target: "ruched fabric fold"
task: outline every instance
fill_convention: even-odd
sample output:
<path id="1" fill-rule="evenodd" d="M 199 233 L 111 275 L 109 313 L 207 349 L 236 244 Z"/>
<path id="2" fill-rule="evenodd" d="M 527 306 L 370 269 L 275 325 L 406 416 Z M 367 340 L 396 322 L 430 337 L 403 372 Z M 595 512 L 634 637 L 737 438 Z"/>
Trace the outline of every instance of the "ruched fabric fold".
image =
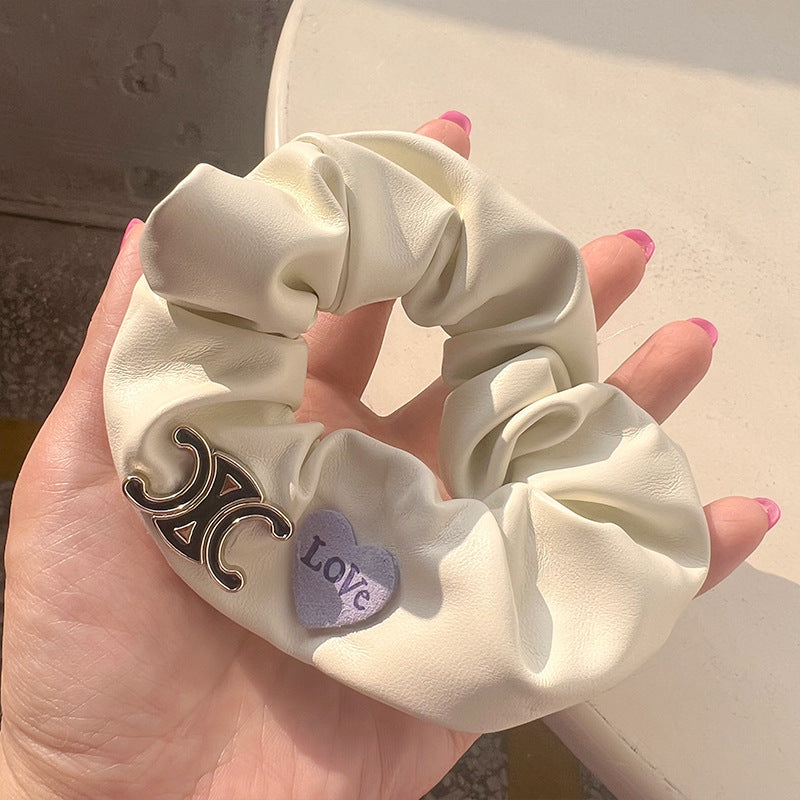
<path id="1" fill-rule="evenodd" d="M 279 148 L 243 179 L 200 164 L 155 208 L 147 221 L 140 248 L 143 270 L 112 351 L 103 389 L 110 446 L 120 479 L 146 473 L 152 494 L 168 496 L 186 483 L 192 459 L 170 439 L 176 426 L 189 426 L 247 466 L 268 501 L 298 524 L 315 509 L 336 509 L 349 518 L 360 544 L 382 546 L 395 557 L 399 579 L 394 595 L 380 613 L 357 625 L 319 630 L 302 627 L 293 604 L 292 582 L 295 541 L 267 537 L 258 521 L 244 521 L 229 535 L 224 556 L 248 576 L 239 592 L 224 591 L 201 564 L 184 557 L 159 538 L 147 514 L 142 517 L 171 565 L 198 594 L 238 623 L 345 684 L 411 714 L 462 730 L 482 732 L 512 727 L 577 703 L 617 684 L 656 652 L 706 577 L 710 536 L 685 454 L 649 415 L 617 388 L 598 382 L 595 321 L 585 269 L 578 248 L 475 167 L 438 142 L 406 132 L 363 132 L 336 136 L 308 133 Z M 301 404 L 307 364 L 305 333 L 319 310 L 340 314 L 389 298 L 400 298 L 409 317 L 422 326 L 441 325 L 447 333 L 441 374 L 452 390 L 443 409 L 440 450 L 442 476 L 453 500 L 441 500 L 434 474 L 418 458 L 353 430 L 338 430 L 323 438 L 321 423 L 295 423 L 293 413 Z"/>

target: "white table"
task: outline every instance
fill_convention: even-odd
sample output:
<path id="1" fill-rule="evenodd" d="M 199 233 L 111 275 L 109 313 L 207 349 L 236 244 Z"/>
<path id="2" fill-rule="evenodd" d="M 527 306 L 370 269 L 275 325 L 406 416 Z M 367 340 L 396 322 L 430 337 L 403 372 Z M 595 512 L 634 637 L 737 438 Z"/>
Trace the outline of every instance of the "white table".
<path id="1" fill-rule="evenodd" d="M 784 517 L 749 561 L 721 586 L 694 602 L 663 650 L 638 673 L 605 695 L 546 719 L 548 724 L 621 800 L 795 800 L 800 794 L 800 569 L 798 425 L 800 308 L 800 9 L 795 0 L 738 0 L 726 5 L 654 0 L 579 3 L 466 0 L 296 0 L 284 29 L 275 62 L 267 118 L 267 150 L 306 130 L 410 129 L 452 107 L 473 118 L 472 160 L 578 242 L 631 227 L 645 228 L 658 247 L 641 288 L 600 333 L 601 374 L 606 375 L 653 331 L 669 320 L 703 315 L 718 325 L 720 336 L 710 374 L 665 426 L 691 460 L 704 503 L 727 494 L 774 496 Z M 406 320 L 398 303 L 367 399 L 382 414 L 402 403 L 438 374 L 442 332 L 417 329 Z M 402 369 L 414 355 L 413 375 Z"/>

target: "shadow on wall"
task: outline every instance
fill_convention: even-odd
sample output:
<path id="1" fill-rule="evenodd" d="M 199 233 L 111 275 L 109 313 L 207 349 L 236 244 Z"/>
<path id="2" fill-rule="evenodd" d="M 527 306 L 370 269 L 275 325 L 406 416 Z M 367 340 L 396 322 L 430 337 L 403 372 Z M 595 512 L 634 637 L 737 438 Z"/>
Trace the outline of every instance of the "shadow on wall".
<path id="1" fill-rule="evenodd" d="M 0 212 L 122 229 L 133 216 L 143 217 L 197 162 L 206 161 L 235 174 L 244 174 L 263 158 L 264 109 L 274 51 L 291 0 L 227 0 L 191 4 L 182 0 L 139 0 L 134 4 L 115 0 L 85 0 L 79 3 L 64 3 L 59 0 L 5 0 L 0 3 Z"/>
<path id="2" fill-rule="evenodd" d="M 547 38 L 601 51 L 657 60 L 800 84 L 800 4 L 795 0 L 737 0 L 727 3 L 708 1 L 672 3 L 661 0 L 602 0 L 590 3 L 566 3 L 561 0 L 547 0 L 531 3 L 514 0 L 470 0 L 436 0 L 381 0 L 386 3 L 410 7 L 429 14 L 433 5 L 437 13 L 449 15 L 483 25 L 536 33 Z"/>

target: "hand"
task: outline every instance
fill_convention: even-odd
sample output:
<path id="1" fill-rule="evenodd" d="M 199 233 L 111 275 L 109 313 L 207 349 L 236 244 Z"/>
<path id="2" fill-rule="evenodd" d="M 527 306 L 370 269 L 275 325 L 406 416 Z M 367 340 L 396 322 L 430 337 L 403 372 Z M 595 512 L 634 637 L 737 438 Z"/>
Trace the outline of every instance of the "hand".
<path id="1" fill-rule="evenodd" d="M 234 800 L 238 798 L 418 798 L 444 774 L 477 737 L 416 720 L 345 687 L 238 626 L 195 595 L 170 568 L 124 496 L 109 451 L 102 402 L 102 383 L 107 358 L 141 269 L 138 257 L 141 224 L 129 229 L 68 384 L 31 449 L 15 487 L 6 556 L 7 578 L 0 748 L 0 791 L 4 798 L 194 798 Z M 436 471 L 438 428 L 446 389 L 440 379 L 390 417 L 378 417 L 359 401 L 377 357 L 392 303 L 387 300 L 339 318 L 323 314 L 308 334 L 309 366 L 306 395 L 297 419 L 322 421 L 328 431 L 350 426 L 417 455 Z M 674 410 L 709 368 L 712 342 L 693 322 L 673 322 L 657 332 L 608 379 L 661 422 Z M 712 564 L 704 590 L 728 575 L 756 546 L 768 528 L 768 515 L 756 500 L 732 496 L 705 508 L 712 536 Z M 605 236 L 584 248 L 598 324 L 603 324 L 640 281 L 647 261 L 643 249 L 625 235 Z M 425 124 L 418 132 L 443 141 L 466 158 L 469 151 L 468 134 L 454 122 L 441 119 Z"/>

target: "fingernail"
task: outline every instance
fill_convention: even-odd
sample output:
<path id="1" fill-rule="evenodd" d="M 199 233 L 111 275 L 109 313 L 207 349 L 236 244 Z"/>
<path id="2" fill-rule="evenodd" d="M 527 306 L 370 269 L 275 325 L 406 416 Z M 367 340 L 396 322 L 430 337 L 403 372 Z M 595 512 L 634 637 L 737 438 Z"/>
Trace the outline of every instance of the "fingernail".
<path id="1" fill-rule="evenodd" d="M 139 224 L 143 224 L 143 221 L 137 218 L 133 218 L 129 223 L 125 231 L 121 241 L 120 248 L 124 245 L 131 231 L 135 226 Z"/>
<path id="2" fill-rule="evenodd" d="M 768 498 L 760 497 L 756 497 L 755 500 L 766 510 L 768 517 L 768 530 L 772 528 L 778 521 L 781 517 L 781 511 L 776 502 Z"/>
<path id="3" fill-rule="evenodd" d="M 471 134 L 472 124 L 469 118 L 464 114 L 456 110 L 449 110 L 442 114 L 439 118 L 448 120 L 453 122 L 460 126 L 468 135 Z"/>
<path id="4" fill-rule="evenodd" d="M 645 251 L 646 259 L 649 262 L 655 250 L 655 242 L 646 232 L 640 229 L 629 229 L 621 232 L 621 234 L 635 241 Z"/>
<path id="5" fill-rule="evenodd" d="M 703 318 L 690 318 L 688 321 L 692 322 L 702 328 L 709 336 L 712 342 L 712 347 L 717 343 L 719 336 L 717 328 L 709 321 Z"/>

